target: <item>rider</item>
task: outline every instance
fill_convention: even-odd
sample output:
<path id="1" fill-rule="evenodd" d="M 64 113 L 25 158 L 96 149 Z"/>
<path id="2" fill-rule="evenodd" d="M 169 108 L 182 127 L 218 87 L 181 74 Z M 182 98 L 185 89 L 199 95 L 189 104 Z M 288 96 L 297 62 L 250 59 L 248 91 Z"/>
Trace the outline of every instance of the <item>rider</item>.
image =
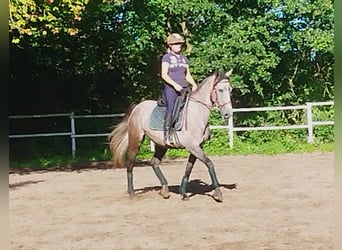
<path id="1" fill-rule="evenodd" d="M 183 55 L 181 51 L 184 40 L 180 34 L 176 33 L 173 33 L 167 37 L 167 41 L 168 49 L 167 53 L 163 55 L 162 59 L 161 70 L 161 76 L 164 81 L 163 95 L 165 100 L 166 106 L 166 110 L 164 126 L 164 136 L 165 144 L 171 146 L 170 136 L 171 122 L 173 118 L 172 116 L 172 112 L 175 104 L 176 98 L 180 95 L 182 90 L 187 88 L 188 83 L 192 84 L 192 90 L 196 90 L 197 86 L 190 72 L 189 67 L 189 62 L 187 57 Z"/>

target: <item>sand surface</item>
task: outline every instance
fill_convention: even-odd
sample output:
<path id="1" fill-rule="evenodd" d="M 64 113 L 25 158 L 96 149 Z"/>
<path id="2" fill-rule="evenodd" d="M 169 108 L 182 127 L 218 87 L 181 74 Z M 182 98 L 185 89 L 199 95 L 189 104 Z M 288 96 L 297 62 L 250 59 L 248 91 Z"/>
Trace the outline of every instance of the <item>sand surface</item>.
<path id="1" fill-rule="evenodd" d="M 311 153 L 309 154 L 287 154 L 271 156 L 258 155 L 210 157 L 214 163 L 223 194 L 224 201 L 220 203 L 213 201 L 208 171 L 201 162 L 196 162 L 190 180 L 189 189 L 190 201 L 182 201 L 178 191 L 179 185 L 184 172 L 187 159 L 165 159 L 162 163 L 161 168 L 169 182 L 171 194 L 170 199 L 164 199 L 158 194 L 159 183 L 151 168 L 143 164 L 134 169 L 134 184 L 138 196 L 131 200 L 126 193 L 126 169 L 110 169 L 103 167 L 90 166 L 73 171 L 45 171 L 24 173 L 13 173 L 9 175 L 9 219 L 10 249 L 132 249 L 251 249 L 309 249 L 333 249 L 334 219 L 334 157 L 333 153 Z"/>

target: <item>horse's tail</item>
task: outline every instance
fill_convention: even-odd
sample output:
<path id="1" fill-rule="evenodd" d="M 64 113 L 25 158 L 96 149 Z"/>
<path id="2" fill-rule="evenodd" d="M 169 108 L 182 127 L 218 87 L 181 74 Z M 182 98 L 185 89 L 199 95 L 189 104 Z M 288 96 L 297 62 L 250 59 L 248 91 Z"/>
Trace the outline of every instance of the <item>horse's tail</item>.
<path id="1" fill-rule="evenodd" d="M 131 105 L 125 115 L 122 121 L 116 126 L 114 128 L 110 134 L 108 135 L 107 140 L 109 143 L 109 147 L 112 154 L 112 158 L 113 166 L 119 168 L 124 166 L 126 153 L 128 146 L 128 133 L 129 119 L 132 112 L 135 106 L 136 105 Z"/>

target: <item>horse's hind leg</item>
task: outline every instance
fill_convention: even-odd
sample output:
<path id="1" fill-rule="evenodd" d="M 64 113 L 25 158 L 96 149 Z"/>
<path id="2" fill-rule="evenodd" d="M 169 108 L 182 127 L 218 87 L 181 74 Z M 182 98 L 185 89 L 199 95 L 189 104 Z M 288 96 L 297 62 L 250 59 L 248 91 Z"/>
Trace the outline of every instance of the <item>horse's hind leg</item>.
<path id="1" fill-rule="evenodd" d="M 183 176 L 180 188 L 180 194 L 182 195 L 182 199 L 185 200 L 189 200 L 189 198 L 187 194 L 186 193 L 187 186 L 189 179 L 191 173 L 195 162 L 197 158 L 192 154 L 190 154 L 188 160 L 186 167 L 184 176 Z"/>
<path id="2" fill-rule="evenodd" d="M 154 155 L 151 160 L 151 165 L 162 186 L 162 188 L 160 192 L 160 195 L 164 198 L 168 198 L 170 197 L 167 180 L 166 179 L 161 170 L 159 166 L 162 158 L 165 154 L 167 150 L 166 148 L 156 145 L 155 151 Z"/>
<path id="3" fill-rule="evenodd" d="M 135 157 L 137 152 L 132 151 L 130 150 L 128 154 L 127 167 L 127 191 L 130 197 L 134 197 L 135 196 L 133 182 L 133 172 Z"/>
<path id="4" fill-rule="evenodd" d="M 134 133 L 130 133 L 129 136 L 128 155 L 126 169 L 127 167 L 127 190 L 130 197 L 134 197 L 135 195 L 134 191 L 133 178 L 133 171 L 136 155 L 139 149 L 140 144 L 143 138 L 143 134 Z"/>

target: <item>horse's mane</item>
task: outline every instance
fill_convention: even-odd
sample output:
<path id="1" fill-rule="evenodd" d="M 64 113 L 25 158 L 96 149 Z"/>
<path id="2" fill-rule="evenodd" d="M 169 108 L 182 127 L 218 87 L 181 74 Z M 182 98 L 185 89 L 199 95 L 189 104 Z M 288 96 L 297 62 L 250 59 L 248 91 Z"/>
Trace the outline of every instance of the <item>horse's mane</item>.
<path id="1" fill-rule="evenodd" d="M 227 77 L 223 71 L 219 70 L 215 70 L 213 74 L 207 77 L 199 84 L 197 88 L 194 92 L 196 92 L 200 90 L 209 80 L 210 79 L 213 77 L 214 77 L 214 86 L 219 82 L 224 79 L 227 79 Z"/>

